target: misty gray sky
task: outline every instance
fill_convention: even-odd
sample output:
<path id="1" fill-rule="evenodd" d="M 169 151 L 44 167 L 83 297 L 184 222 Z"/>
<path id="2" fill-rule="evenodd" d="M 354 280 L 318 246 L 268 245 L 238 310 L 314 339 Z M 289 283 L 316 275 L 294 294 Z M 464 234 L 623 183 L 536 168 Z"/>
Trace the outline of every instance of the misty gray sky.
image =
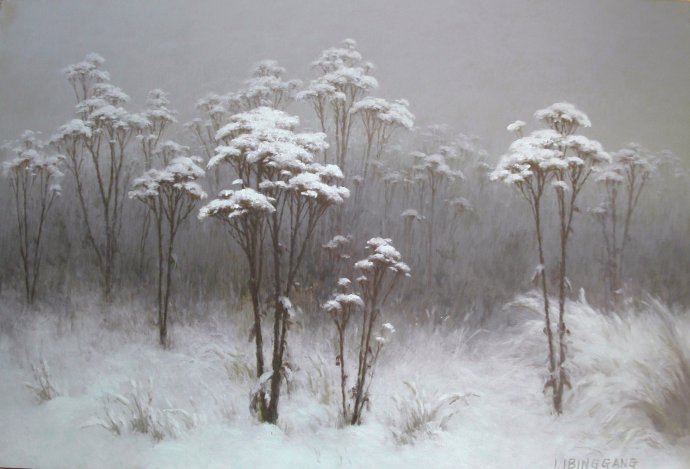
<path id="1" fill-rule="evenodd" d="M 134 0 L 102 1 L 80 0 L 5 0 L 0 8 L 0 141 L 16 137 L 25 127 L 49 133 L 71 116 L 73 97 L 59 70 L 94 50 L 104 56 L 114 82 L 132 96 L 131 111 L 142 108 L 147 90 L 160 87 L 168 91 L 182 121 L 194 116 L 193 102 L 208 91 L 227 92 L 238 88 L 256 61 L 272 57 L 288 68 L 288 77 L 306 81 L 314 76 L 308 66 L 321 50 L 348 37 L 356 39 L 365 58 L 374 62 L 381 87 L 376 94 L 389 98 L 408 98 L 419 123 L 448 123 L 454 131 L 477 134 L 493 154 L 503 152 L 511 139 L 504 127 L 517 118 L 533 123 L 532 112 L 559 100 L 571 101 L 589 114 L 594 126 L 587 134 L 600 140 L 610 151 L 636 140 L 653 150 L 670 149 L 686 161 L 690 160 L 690 3 L 659 0 L 340 0 L 230 1 Z"/>

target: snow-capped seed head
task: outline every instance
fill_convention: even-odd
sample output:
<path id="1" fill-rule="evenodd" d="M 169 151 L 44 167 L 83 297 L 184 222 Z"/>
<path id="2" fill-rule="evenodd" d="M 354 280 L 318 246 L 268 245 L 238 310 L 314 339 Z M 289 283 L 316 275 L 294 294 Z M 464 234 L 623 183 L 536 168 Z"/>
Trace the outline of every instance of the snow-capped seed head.
<path id="1" fill-rule="evenodd" d="M 413 209 L 407 209 L 402 212 L 400 216 L 406 220 L 410 220 L 410 221 L 414 220 L 419 221 L 422 219 L 419 214 L 417 210 Z"/>
<path id="2" fill-rule="evenodd" d="M 163 170 L 151 169 L 146 172 L 140 177 L 135 179 L 133 183 L 133 188 L 129 193 L 129 197 L 144 201 L 150 198 L 158 197 L 162 190 L 167 191 L 174 191 L 183 194 L 192 199 L 205 199 L 207 195 L 196 181 L 204 176 L 204 171 L 194 161 L 191 157 L 181 156 L 174 158 Z"/>
<path id="3" fill-rule="evenodd" d="M 342 306 L 338 301 L 334 300 L 330 300 L 328 301 L 322 305 L 322 309 L 331 314 L 341 313 L 343 308 L 342 307 Z"/>
<path id="4" fill-rule="evenodd" d="M 576 154 L 580 161 L 574 160 L 570 162 L 577 166 L 582 166 L 588 163 L 596 165 L 600 164 L 609 163 L 611 159 L 610 155 L 604 151 L 603 147 L 598 141 L 590 139 L 581 135 L 570 135 L 563 140 L 564 145 Z"/>
<path id="5" fill-rule="evenodd" d="M 521 120 L 517 120 L 510 124 L 506 127 L 507 131 L 515 133 L 519 133 L 526 124 L 527 123 Z"/>
<path id="6" fill-rule="evenodd" d="M 250 188 L 246 188 L 236 191 L 228 190 L 222 191 L 218 198 L 210 202 L 199 211 L 199 219 L 204 219 L 213 216 L 231 220 L 235 218 L 250 214 L 265 215 L 273 213 L 275 208 L 270 199 L 265 195 Z"/>
<path id="7" fill-rule="evenodd" d="M 345 292 L 350 288 L 351 282 L 348 278 L 340 278 L 337 283 L 337 286 L 339 291 L 344 293 Z"/>
<path id="8" fill-rule="evenodd" d="M 344 307 L 357 307 L 362 308 L 364 307 L 364 303 L 360 296 L 353 294 L 338 294 L 334 299 Z"/>
<path id="9" fill-rule="evenodd" d="M 591 127 L 591 122 L 586 114 L 578 109 L 572 104 L 565 102 L 559 102 L 540 110 L 535 113 L 535 118 L 545 123 L 562 134 L 569 135 L 579 127 Z"/>
<path id="10" fill-rule="evenodd" d="M 381 98 L 369 97 L 366 97 L 354 103 L 350 110 L 350 114 L 360 114 L 364 120 L 365 126 L 370 127 L 375 124 L 387 127 L 400 127 L 409 130 L 413 128 L 415 116 L 408 110 L 409 104 L 406 100 L 398 100 L 391 102 Z"/>

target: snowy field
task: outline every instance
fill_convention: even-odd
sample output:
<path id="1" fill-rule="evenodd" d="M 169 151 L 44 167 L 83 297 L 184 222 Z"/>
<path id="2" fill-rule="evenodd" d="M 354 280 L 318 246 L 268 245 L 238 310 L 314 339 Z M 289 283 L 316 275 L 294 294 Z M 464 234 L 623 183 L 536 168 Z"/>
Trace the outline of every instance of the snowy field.
<path id="1" fill-rule="evenodd" d="M 288 354 L 295 370 L 281 403 L 279 427 L 259 423 L 249 414 L 248 397 L 253 384 L 252 344 L 247 341 L 251 321 L 247 313 L 226 314 L 219 305 L 198 306 L 207 310 L 205 321 L 172 325 L 173 348 L 166 351 L 157 346 L 156 330 L 141 303 L 117 304 L 107 312 L 96 301 L 80 300 L 16 314 L 14 303 L 5 299 L 0 347 L 0 423 L 0 465 L 48 468 L 516 468 L 582 467 L 568 465 L 570 459 L 597 467 L 688 468 L 690 441 L 686 433 L 690 419 L 690 349 L 687 342 L 690 326 L 687 315 L 676 315 L 651 301 L 621 315 L 603 314 L 582 303 L 569 303 L 573 390 L 568 392 L 564 416 L 552 416 L 550 402 L 542 394 L 545 348 L 542 323 L 529 296 L 506 306 L 487 331 L 449 326 L 429 312 L 405 320 L 388 310 L 385 319 L 395 323 L 397 331 L 383 353 L 372 388 L 371 407 L 362 426 L 344 427 L 339 423 L 339 394 L 332 325 L 311 320 L 296 326 Z M 40 403 L 41 389 L 56 395 Z M 138 404 L 138 426 L 150 433 L 135 432 Z M 36 374 L 49 379 L 42 387 Z"/>

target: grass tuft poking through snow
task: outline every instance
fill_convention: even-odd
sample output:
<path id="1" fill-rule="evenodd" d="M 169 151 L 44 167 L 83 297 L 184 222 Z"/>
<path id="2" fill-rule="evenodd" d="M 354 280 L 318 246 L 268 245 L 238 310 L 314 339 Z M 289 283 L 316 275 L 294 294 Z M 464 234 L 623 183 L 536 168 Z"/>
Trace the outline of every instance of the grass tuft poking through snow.
<path id="1" fill-rule="evenodd" d="M 34 383 L 25 382 L 25 386 L 34 392 L 39 403 L 42 403 L 50 400 L 60 395 L 53 382 L 47 362 L 44 358 L 40 358 L 37 362 L 30 364 L 34 379 Z"/>
<path id="2" fill-rule="evenodd" d="M 161 408 L 153 404 L 153 379 L 150 377 L 146 386 L 136 381 L 131 381 L 131 391 L 126 395 L 117 394 L 104 398 L 104 415 L 91 420 L 84 426 L 98 425 L 118 435 L 122 435 L 126 429 L 139 433 L 149 435 L 156 441 L 172 438 L 176 438 L 186 431 L 193 429 L 198 424 L 198 418 L 195 414 L 179 408 L 173 408 L 169 401 Z"/>
<path id="3" fill-rule="evenodd" d="M 419 391 L 413 382 L 405 381 L 409 396 L 393 396 L 397 413 L 397 417 L 391 420 L 391 431 L 397 443 L 402 444 L 411 444 L 422 438 L 434 438 L 439 432 L 447 430 L 448 423 L 459 411 L 457 404 L 461 402 L 469 406 L 469 397 L 478 395 L 472 394 L 462 394 L 456 393 L 428 398 L 424 393 Z"/>

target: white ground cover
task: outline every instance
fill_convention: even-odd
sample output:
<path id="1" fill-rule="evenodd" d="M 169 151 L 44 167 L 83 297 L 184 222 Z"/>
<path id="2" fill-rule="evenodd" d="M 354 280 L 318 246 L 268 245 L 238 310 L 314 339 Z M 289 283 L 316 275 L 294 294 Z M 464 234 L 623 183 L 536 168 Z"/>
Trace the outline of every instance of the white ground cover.
<path id="1" fill-rule="evenodd" d="M 198 305 L 205 319 L 178 321 L 172 326 L 173 348 L 165 351 L 157 345 L 156 330 L 140 303 L 120 304 L 107 311 L 95 301 L 82 298 L 67 305 L 45 305 L 38 311 L 19 311 L 11 301 L 4 301 L 0 336 L 0 466 L 59 468 L 546 468 L 561 467 L 570 458 L 602 463 L 635 464 L 637 468 L 690 468 L 690 374 L 690 321 L 686 313 L 672 313 L 652 302 L 626 314 L 601 313 L 581 303 L 569 303 L 567 320 L 572 333 L 569 351 L 573 390 L 567 392 L 564 416 L 551 415 L 548 398 L 542 394 L 546 357 L 543 325 L 530 296 L 508 305 L 488 330 L 475 331 L 446 325 L 420 313 L 416 326 L 388 311 L 382 318 L 397 328 L 378 365 L 371 392 L 371 408 L 360 427 L 341 427 L 339 419 L 339 378 L 331 325 L 325 319 L 322 326 L 296 325 L 289 343 L 293 376 L 281 398 L 279 426 L 258 424 L 249 411 L 249 395 L 253 385 L 253 342 L 248 342 L 249 314 L 224 312 L 219 305 Z M 40 388 L 31 366 L 48 379 L 59 395 L 40 403 L 34 388 Z M 140 427 L 148 425 L 149 433 L 140 433 L 131 428 L 137 401 Z M 120 435 L 104 427 L 113 423 L 119 425 Z"/>

